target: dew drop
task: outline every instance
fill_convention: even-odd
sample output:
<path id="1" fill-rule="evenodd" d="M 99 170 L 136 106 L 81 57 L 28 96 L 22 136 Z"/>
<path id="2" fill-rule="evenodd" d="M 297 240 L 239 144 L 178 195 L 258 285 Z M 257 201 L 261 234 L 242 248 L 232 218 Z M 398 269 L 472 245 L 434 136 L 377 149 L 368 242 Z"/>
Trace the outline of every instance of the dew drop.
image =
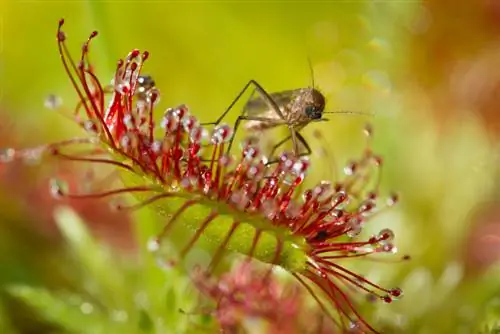
<path id="1" fill-rule="evenodd" d="M 305 173 L 309 167 L 310 165 L 309 160 L 306 158 L 301 158 L 293 164 L 292 169 L 295 175 L 301 175 Z"/>
<path id="2" fill-rule="evenodd" d="M 11 162 L 14 160 L 16 151 L 12 148 L 3 148 L 5 149 L 0 149 L 0 163 L 6 163 Z"/>
<path id="3" fill-rule="evenodd" d="M 393 300 L 391 296 L 387 295 L 386 296 L 382 296 L 381 299 L 386 303 L 391 303 Z"/>
<path id="4" fill-rule="evenodd" d="M 343 217 L 344 214 L 342 210 L 336 209 L 334 210 L 333 210 L 326 216 L 325 216 L 323 220 L 328 223 L 333 223 L 337 225 L 342 223 L 344 222 L 338 220 Z"/>
<path id="5" fill-rule="evenodd" d="M 386 228 L 384 229 L 382 229 L 378 234 L 377 238 L 381 244 L 386 244 L 391 242 L 394 240 L 395 236 L 394 232 L 390 229 Z"/>
<path id="6" fill-rule="evenodd" d="M 226 167 L 228 167 L 233 161 L 233 159 L 231 155 L 229 154 L 224 154 L 219 158 L 218 162 L 221 166 Z"/>
<path id="7" fill-rule="evenodd" d="M 178 262 L 179 257 L 176 249 L 173 244 L 165 240 L 160 243 L 158 238 L 152 238 L 148 243 L 148 251 L 154 254 L 155 261 L 158 266 L 159 267 L 164 270 L 171 270 Z"/>
<path id="8" fill-rule="evenodd" d="M 175 260 L 162 258 L 158 256 L 156 259 L 156 263 L 158 267 L 166 271 L 169 271 L 173 269 L 177 264 L 177 263 Z"/>
<path id="9" fill-rule="evenodd" d="M 163 141 L 157 140 L 156 140 L 151 144 L 151 148 L 153 152 L 157 154 L 161 152 L 163 148 Z"/>
<path id="10" fill-rule="evenodd" d="M 114 87 L 116 92 L 120 94 L 125 95 L 129 93 L 130 91 L 130 86 L 129 82 L 125 81 L 116 84 L 116 82 Z"/>
<path id="11" fill-rule="evenodd" d="M 123 323 L 127 321 L 128 319 L 128 315 L 126 311 L 124 310 L 113 310 L 111 313 L 111 319 L 116 322 L 120 322 Z"/>
<path id="12" fill-rule="evenodd" d="M 173 110 L 173 114 L 176 116 L 178 121 L 182 122 L 184 119 L 184 117 L 187 117 L 189 113 L 189 110 L 187 106 L 185 105 L 180 105 Z"/>
<path id="13" fill-rule="evenodd" d="M 174 113 L 174 109 L 170 108 L 165 111 L 165 112 L 164 116 L 160 124 L 161 128 L 165 129 L 166 133 L 171 133 L 177 130 L 177 129 L 179 125 L 179 121 Z"/>
<path id="14" fill-rule="evenodd" d="M 361 325 L 359 321 L 350 321 L 348 328 L 349 332 L 354 333 L 359 333 L 357 332 L 361 329 Z"/>
<path id="15" fill-rule="evenodd" d="M 243 159 L 249 162 L 253 161 L 259 154 L 259 151 L 257 147 L 252 146 L 248 146 L 244 148 L 243 153 Z"/>
<path id="16" fill-rule="evenodd" d="M 22 161 L 27 164 L 30 165 L 35 165 L 40 163 L 42 159 L 42 155 L 44 151 L 40 149 L 31 149 L 31 150 L 24 151 L 26 152 L 22 155 Z"/>
<path id="17" fill-rule="evenodd" d="M 157 88 L 153 88 L 149 90 L 146 95 L 146 101 L 154 106 L 156 106 L 160 101 L 160 92 Z"/>
<path id="18" fill-rule="evenodd" d="M 358 213 L 364 214 L 368 214 L 372 212 L 375 209 L 376 205 L 375 201 L 371 200 L 366 200 L 359 206 Z"/>
<path id="19" fill-rule="evenodd" d="M 93 305 L 87 302 L 85 302 L 81 304 L 80 309 L 82 313 L 87 315 L 92 313 L 94 309 Z"/>
<path id="20" fill-rule="evenodd" d="M 323 181 L 313 189 L 313 192 L 319 201 L 323 201 L 333 195 L 333 188 L 331 183 L 326 181 Z"/>
<path id="21" fill-rule="evenodd" d="M 240 190 L 233 192 L 230 197 L 230 201 L 235 205 L 238 210 L 244 210 L 250 201 L 249 197 L 248 196 L 244 191 Z"/>
<path id="22" fill-rule="evenodd" d="M 301 207 L 293 202 L 289 202 L 287 206 L 285 212 L 285 216 L 289 219 L 295 219 L 300 217 L 301 209 Z"/>
<path id="23" fill-rule="evenodd" d="M 267 200 L 263 202 L 261 206 L 261 210 L 263 215 L 270 220 L 272 220 L 276 217 L 278 213 L 279 207 L 275 200 Z"/>
<path id="24" fill-rule="evenodd" d="M 152 253 L 159 251 L 160 247 L 160 242 L 157 237 L 155 237 L 148 240 L 147 245 L 147 250 Z"/>
<path id="25" fill-rule="evenodd" d="M 189 190 L 191 187 L 191 182 L 190 177 L 189 177 L 186 176 L 182 178 L 180 182 L 180 186 L 181 188 Z"/>
<path id="26" fill-rule="evenodd" d="M 357 217 L 352 217 L 348 220 L 347 225 L 349 229 L 346 233 L 347 235 L 348 236 L 352 238 L 358 236 L 361 232 L 364 224 L 363 220 Z"/>
<path id="27" fill-rule="evenodd" d="M 198 127 L 193 128 L 189 134 L 190 139 L 193 143 L 197 143 L 202 144 L 206 143 L 208 138 L 209 138 L 209 133 L 207 129 L 203 127 L 200 126 Z"/>
<path id="28" fill-rule="evenodd" d="M 344 167 L 344 173 L 349 176 L 353 175 L 356 171 L 357 164 L 353 162 Z"/>
<path id="29" fill-rule="evenodd" d="M 214 128 L 211 140 L 213 144 L 219 144 L 227 142 L 232 138 L 233 134 L 233 130 L 229 125 L 225 124 L 218 126 Z"/>
<path id="30" fill-rule="evenodd" d="M 260 180 L 261 176 L 261 171 L 262 171 L 259 167 L 259 165 L 252 165 L 248 168 L 247 173 L 247 177 L 255 181 Z"/>
<path id="31" fill-rule="evenodd" d="M 386 204 L 386 205 L 390 207 L 393 206 L 399 202 L 399 198 L 398 194 L 393 194 L 387 199 Z"/>
<path id="32" fill-rule="evenodd" d="M 366 124 L 363 130 L 365 135 L 368 137 L 373 137 L 373 126 L 370 124 Z"/>
<path id="33" fill-rule="evenodd" d="M 394 298 L 396 298 L 398 299 L 403 297 L 403 293 L 402 289 L 398 288 L 394 288 L 389 291 L 390 295 Z"/>
<path id="34" fill-rule="evenodd" d="M 109 202 L 109 206 L 112 211 L 117 212 L 121 211 L 125 208 L 124 207 L 123 199 L 122 199 L 117 198 L 113 199 Z"/>
<path id="35" fill-rule="evenodd" d="M 62 98 L 54 94 L 49 94 L 51 95 L 48 95 L 44 102 L 44 107 L 51 110 L 55 110 L 59 108 L 62 104 Z"/>
<path id="36" fill-rule="evenodd" d="M 93 135 L 97 135 L 99 130 L 98 124 L 96 120 L 88 119 L 83 122 L 83 126 L 84 130 Z"/>
<path id="37" fill-rule="evenodd" d="M 192 115 L 189 115 L 182 120 L 182 124 L 184 128 L 184 129 L 187 133 L 191 133 L 193 129 L 198 128 L 199 128 L 199 123 L 196 117 Z"/>
<path id="38" fill-rule="evenodd" d="M 310 201 L 313 197 L 313 191 L 309 189 L 307 190 L 305 190 L 302 195 L 303 201 L 306 202 Z"/>
<path id="39" fill-rule="evenodd" d="M 258 146 L 260 139 L 259 137 L 253 136 L 248 136 L 250 137 L 246 137 L 240 144 L 240 148 L 243 150 L 244 150 L 248 147 L 254 147 Z"/>
<path id="40" fill-rule="evenodd" d="M 49 186 L 51 195 L 55 198 L 58 199 L 62 198 L 64 195 L 68 190 L 68 185 L 65 181 L 57 179 L 51 179 L 49 182 Z"/>
<path id="41" fill-rule="evenodd" d="M 397 247 L 391 242 L 387 242 L 389 243 L 382 244 L 380 248 L 379 249 L 380 252 L 396 254 L 398 251 Z"/>

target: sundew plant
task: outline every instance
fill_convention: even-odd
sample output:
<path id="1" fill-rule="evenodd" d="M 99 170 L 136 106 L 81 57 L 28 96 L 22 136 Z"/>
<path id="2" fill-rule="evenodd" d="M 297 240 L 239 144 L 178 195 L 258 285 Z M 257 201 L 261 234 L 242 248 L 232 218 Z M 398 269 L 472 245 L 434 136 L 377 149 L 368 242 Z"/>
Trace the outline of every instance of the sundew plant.
<path id="1" fill-rule="evenodd" d="M 297 157 L 289 152 L 281 152 L 276 163 L 269 165 L 256 137 L 249 137 L 241 142 L 238 149 L 228 151 L 227 146 L 234 134 L 231 126 L 223 124 L 211 128 L 202 126 L 186 105 L 166 109 L 157 117 L 160 92 L 151 76 L 142 73 L 150 54 L 135 49 L 118 62 L 110 86 L 99 78 L 89 56 L 97 32 L 93 32 L 83 45 L 81 53 L 75 57 L 68 49 L 61 19 L 56 36 L 57 45 L 62 64 L 79 99 L 70 116 L 85 131 L 85 136 L 25 149 L 5 148 L 1 156 L 1 162 L 54 159 L 111 168 L 117 171 L 123 185 L 102 191 L 75 192 L 60 180 L 54 179 L 50 185 L 50 193 L 57 198 L 84 199 L 132 195 L 137 203 L 130 205 L 119 202 L 113 206 L 118 210 L 151 210 L 165 219 L 164 226 L 143 246 L 167 271 L 177 267 L 194 248 L 211 245 L 212 252 L 208 265 L 192 267 L 173 289 L 191 286 L 201 292 L 199 300 L 214 300 L 212 306 L 189 313 L 175 309 L 165 313 L 179 313 L 169 320 L 206 315 L 215 319 L 222 331 L 229 333 L 243 332 L 249 328 L 248 319 L 259 318 L 268 324 L 260 330 L 272 333 L 307 332 L 280 320 L 284 317 L 293 318 L 313 308 L 317 324 L 309 326 L 310 330 L 325 333 L 379 333 L 380 329 L 360 312 L 360 307 L 379 302 L 390 304 L 404 295 L 399 287 L 383 287 L 357 272 L 351 264 L 363 260 L 391 267 L 409 257 L 386 258 L 380 253 L 395 254 L 394 232 L 388 227 L 369 237 L 361 232 L 374 216 L 398 202 L 398 195 L 380 196 L 379 191 L 382 158 L 371 151 L 370 145 L 344 169 L 345 176 L 338 180 L 323 180 L 310 189 L 304 189 L 304 181 L 314 168 L 307 157 Z M 18 287 L 12 290 L 15 295 L 38 300 L 42 315 L 63 328 L 78 332 L 87 330 L 71 320 L 77 316 L 60 305 L 46 292 L 35 292 Z M 115 318 L 137 319 L 137 330 L 180 331 L 179 326 L 160 321 L 141 309 L 137 315 L 115 314 Z M 165 246 L 174 236 L 175 229 L 185 242 L 179 249 Z M 225 260 L 234 255 L 243 263 L 229 274 Z M 89 321 L 90 329 L 105 332 L 106 328 L 93 319 Z M 95 306 L 85 301 L 80 307 L 83 313 L 92 313 Z M 191 323 L 182 329 L 188 333 L 199 329 L 200 324 Z M 59 108 L 57 97 L 52 96 L 46 103 L 54 109 Z M 372 129 L 364 129 L 369 140 L 372 135 Z M 277 279 L 277 271 L 290 279 Z"/>

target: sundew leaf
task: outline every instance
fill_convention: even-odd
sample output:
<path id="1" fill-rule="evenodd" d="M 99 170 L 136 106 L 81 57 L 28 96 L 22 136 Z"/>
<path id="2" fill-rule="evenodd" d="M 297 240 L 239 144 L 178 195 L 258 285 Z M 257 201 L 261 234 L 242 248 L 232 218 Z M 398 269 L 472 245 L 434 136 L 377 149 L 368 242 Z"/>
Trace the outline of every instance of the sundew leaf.
<path id="1" fill-rule="evenodd" d="M 12 286 L 7 289 L 9 293 L 18 298 L 37 311 L 39 315 L 48 321 L 59 326 L 72 333 L 106 333 L 105 326 L 106 322 L 103 314 L 96 309 L 93 305 L 77 295 L 66 293 L 56 295 L 45 289 L 26 286 Z"/>

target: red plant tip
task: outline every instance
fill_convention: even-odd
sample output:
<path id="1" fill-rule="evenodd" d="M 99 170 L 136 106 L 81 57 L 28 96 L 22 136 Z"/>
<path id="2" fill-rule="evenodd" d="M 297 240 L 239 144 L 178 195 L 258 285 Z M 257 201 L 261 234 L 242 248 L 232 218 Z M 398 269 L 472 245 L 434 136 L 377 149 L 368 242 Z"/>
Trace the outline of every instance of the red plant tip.
<path id="1" fill-rule="evenodd" d="M 210 265 L 213 270 L 227 250 L 241 253 L 251 258 L 285 269 L 294 276 L 336 325 L 345 331 L 353 328 L 366 332 L 377 332 L 357 310 L 353 292 L 361 292 L 388 302 L 402 295 L 400 289 L 385 289 L 342 265 L 342 261 L 383 253 L 395 253 L 394 234 L 390 229 L 384 229 L 369 238 L 361 238 L 361 233 L 371 218 L 397 202 L 397 196 L 391 196 L 384 206 L 379 199 L 381 160 L 368 150 L 344 169 L 345 177 L 335 183 L 321 182 L 313 188 L 302 191 L 303 182 L 311 166 L 309 159 L 282 152 L 276 165 L 268 165 L 266 157 L 262 156 L 258 139 L 250 138 L 240 143 L 241 152 L 235 156 L 225 151 L 233 135 L 233 128 L 223 124 L 211 129 L 202 126 L 185 105 L 167 109 L 158 124 L 153 119 L 161 95 L 151 77 L 140 73 L 149 54 L 135 49 L 118 62 L 111 86 L 103 87 L 89 62 L 88 47 L 82 48 L 79 67 L 74 63 L 65 45 L 65 38 L 58 38 L 58 48 L 64 68 L 80 100 L 72 116 L 91 137 L 73 139 L 22 151 L 7 149 L 0 154 L 0 161 L 10 161 L 17 158 L 40 157 L 44 152 L 59 159 L 107 165 L 122 170 L 124 183 L 131 186 L 95 193 L 73 194 L 58 181 L 51 182 L 51 192 L 55 197 L 74 198 L 101 198 L 134 193 L 142 202 L 131 207 L 117 206 L 121 210 L 132 210 L 148 206 L 169 217 L 165 227 L 148 245 L 149 250 L 158 253 L 174 225 L 182 224 L 193 232 L 180 255 L 180 260 L 203 236 L 218 246 Z M 68 148 L 84 144 L 91 150 L 68 153 Z M 166 266 L 173 265 L 177 260 L 161 261 Z M 59 24 L 58 36 L 64 36 Z"/>

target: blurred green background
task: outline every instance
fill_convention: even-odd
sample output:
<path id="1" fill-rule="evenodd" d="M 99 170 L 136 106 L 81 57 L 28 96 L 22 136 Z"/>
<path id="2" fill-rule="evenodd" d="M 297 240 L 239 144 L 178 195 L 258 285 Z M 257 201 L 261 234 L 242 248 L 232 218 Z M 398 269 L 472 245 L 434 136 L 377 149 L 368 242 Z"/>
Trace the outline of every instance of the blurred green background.
<path id="1" fill-rule="evenodd" d="M 269 92 L 308 86 L 312 81 L 307 58 L 313 63 L 315 85 L 328 97 L 327 111 L 351 110 L 371 113 L 375 116 L 331 115 L 329 123 L 311 125 L 303 132 L 314 148 L 312 182 L 335 174 L 320 153 L 321 144 L 312 135 L 316 129 L 322 132 L 340 166 L 363 149 L 362 125 L 368 121 L 375 126 L 374 149 L 384 157 L 382 191 L 399 191 L 402 203 L 370 223 L 367 234 L 388 226 L 396 232 L 400 254 L 411 254 L 412 260 L 404 263 L 360 263 L 359 270 L 383 285 L 403 287 L 406 297 L 390 305 L 369 305 L 370 319 L 387 333 L 491 333 L 500 331 L 500 282 L 495 266 L 500 256 L 500 202 L 498 184 L 498 156 L 500 84 L 500 6 L 493 1 L 310 1 L 142 1 L 1 1 L 0 5 L 0 138 L 2 147 L 27 147 L 81 134 L 76 126 L 60 115 L 43 107 L 47 94 L 58 94 L 70 111 L 77 98 L 60 63 L 55 37 L 58 19 L 65 17 L 69 48 L 76 57 L 83 42 L 93 29 L 100 32 L 91 47 L 91 59 L 100 78 L 111 78 L 117 61 L 135 47 L 152 53 L 145 66 L 162 92 L 160 109 L 184 103 L 204 122 L 216 118 L 250 79 L 258 80 Z M 102 202 L 67 202 L 84 219 L 88 232 L 71 211 L 61 211 L 46 191 L 47 179 L 53 175 L 64 176 L 75 188 L 100 177 L 100 170 L 89 176 L 86 169 L 47 162 L 38 166 L 0 165 L 0 288 L 0 333 L 50 333 L 54 332 L 115 333 L 194 333 L 191 318 L 178 312 L 178 308 L 190 309 L 197 300 L 180 289 L 190 283 L 179 271 L 162 272 L 144 251 L 145 240 L 157 230 L 161 219 L 144 209 L 130 217 L 113 212 Z"/>

